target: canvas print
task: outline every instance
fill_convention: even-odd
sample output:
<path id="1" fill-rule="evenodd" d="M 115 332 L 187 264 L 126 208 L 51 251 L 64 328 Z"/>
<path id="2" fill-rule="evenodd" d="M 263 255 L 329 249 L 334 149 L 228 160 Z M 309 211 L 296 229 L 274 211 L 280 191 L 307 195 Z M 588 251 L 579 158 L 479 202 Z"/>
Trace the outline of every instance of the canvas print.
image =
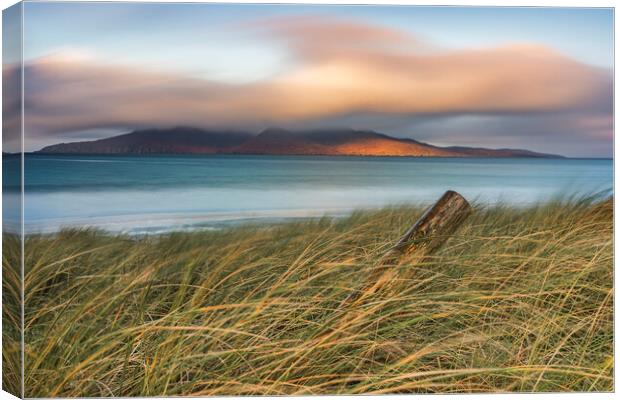
<path id="1" fill-rule="evenodd" d="M 2 389 L 20 397 L 85 397 L 556 392 L 613 392 L 613 8 L 508 7 L 25 1 L 3 10 L 3 156 Z"/>

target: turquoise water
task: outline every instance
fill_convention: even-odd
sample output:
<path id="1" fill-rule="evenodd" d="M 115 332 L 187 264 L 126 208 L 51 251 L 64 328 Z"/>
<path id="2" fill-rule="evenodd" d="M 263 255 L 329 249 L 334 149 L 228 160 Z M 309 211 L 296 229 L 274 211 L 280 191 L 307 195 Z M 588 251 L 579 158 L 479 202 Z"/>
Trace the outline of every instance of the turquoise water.
<path id="1" fill-rule="evenodd" d="M 351 157 L 214 156 L 180 155 L 158 156 L 27 156 L 25 160 L 25 226 L 27 232 L 50 232 L 65 226 L 93 226 L 108 230 L 138 233 L 166 231 L 180 229 L 206 229 L 241 221 L 266 221 L 327 215 L 345 215 L 354 209 L 378 207 L 397 204 L 428 204 L 448 189 L 457 190 L 469 199 L 485 203 L 500 201 L 520 206 L 565 194 L 589 194 L 612 188 L 613 160 L 588 159 L 478 159 Z M 19 183 L 15 177 L 5 175 L 5 202 L 18 195 Z M 19 160 L 10 158 L 3 161 L 6 166 Z"/>

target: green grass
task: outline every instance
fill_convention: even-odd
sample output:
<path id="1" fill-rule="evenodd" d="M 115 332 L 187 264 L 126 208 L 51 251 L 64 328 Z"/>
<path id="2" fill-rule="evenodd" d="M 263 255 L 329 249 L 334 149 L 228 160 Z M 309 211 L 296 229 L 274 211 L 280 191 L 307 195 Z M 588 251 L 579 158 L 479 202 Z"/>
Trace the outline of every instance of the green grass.
<path id="1" fill-rule="evenodd" d="M 558 201 L 521 210 L 504 206 L 480 207 L 437 253 L 414 265 L 405 258 L 397 267 L 397 278 L 360 302 L 343 304 L 343 299 L 364 287 L 364 280 L 377 265 L 380 257 L 421 214 L 421 208 L 389 208 L 355 213 L 346 219 L 297 222 L 268 227 L 246 226 L 216 232 L 180 233 L 138 239 L 86 230 L 67 230 L 55 235 L 29 236 L 26 241 L 25 322 L 26 396 L 80 396 L 309 394 L 446 392 L 613 391 L 613 214 L 610 200 L 604 202 Z M 4 258 L 4 271 L 17 267 L 9 252 Z M 5 251 L 19 243 L 5 234 Z"/>

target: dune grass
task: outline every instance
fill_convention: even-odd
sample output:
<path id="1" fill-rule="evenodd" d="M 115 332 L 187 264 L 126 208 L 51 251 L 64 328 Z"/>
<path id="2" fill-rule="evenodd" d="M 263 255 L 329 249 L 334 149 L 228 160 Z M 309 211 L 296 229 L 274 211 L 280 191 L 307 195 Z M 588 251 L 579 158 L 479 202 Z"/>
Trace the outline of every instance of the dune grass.
<path id="1" fill-rule="evenodd" d="M 398 278 L 357 305 L 341 304 L 346 297 L 363 287 L 363 281 L 386 250 L 424 210 L 404 207 L 358 212 L 345 219 L 323 219 L 265 227 L 247 226 L 214 232 L 177 233 L 153 237 L 112 236 L 89 230 L 69 230 L 46 236 L 29 236 L 26 241 L 25 322 L 25 384 L 27 396 L 248 395 L 454 392 L 613 391 L 613 209 L 610 201 L 557 201 L 521 210 L 504 206 L 480 207 L 437 253 L 414 266 L 405 258 L 398 266 Z M 4 256 L 4 270 L 15 269 L 14 259 Z M 5 234 L 4 249 L 18 243 Z"/>

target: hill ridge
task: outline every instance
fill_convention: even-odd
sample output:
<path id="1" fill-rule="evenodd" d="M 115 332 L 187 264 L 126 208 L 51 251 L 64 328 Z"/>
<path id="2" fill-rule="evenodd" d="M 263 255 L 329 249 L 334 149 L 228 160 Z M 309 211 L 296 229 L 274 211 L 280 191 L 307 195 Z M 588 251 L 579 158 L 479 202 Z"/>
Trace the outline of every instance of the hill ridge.
<path id="1" fill-rule="evenodd" d="M 42 154 L 245 154 L 268 155 L 320 155 L 383 156 L 448 157 L 509 157 L 560 158 L 561 156 L 519 149 L 496 149 L 456 146 L 441 147 L 407 138 L 397 138 L 371 130 L 358 130 L 346 128 L 333 128 L 298 130 L 293 131 L 278 127 L 270 127 L 261 131 L 255 135 L 247 132 L 231 130 L 210 130 L 186 126 L 179 126 L 165 129 L 142 129 L 106 138 L 89 141 L 60 143 L 44 147 L 35 153 Z"/>

